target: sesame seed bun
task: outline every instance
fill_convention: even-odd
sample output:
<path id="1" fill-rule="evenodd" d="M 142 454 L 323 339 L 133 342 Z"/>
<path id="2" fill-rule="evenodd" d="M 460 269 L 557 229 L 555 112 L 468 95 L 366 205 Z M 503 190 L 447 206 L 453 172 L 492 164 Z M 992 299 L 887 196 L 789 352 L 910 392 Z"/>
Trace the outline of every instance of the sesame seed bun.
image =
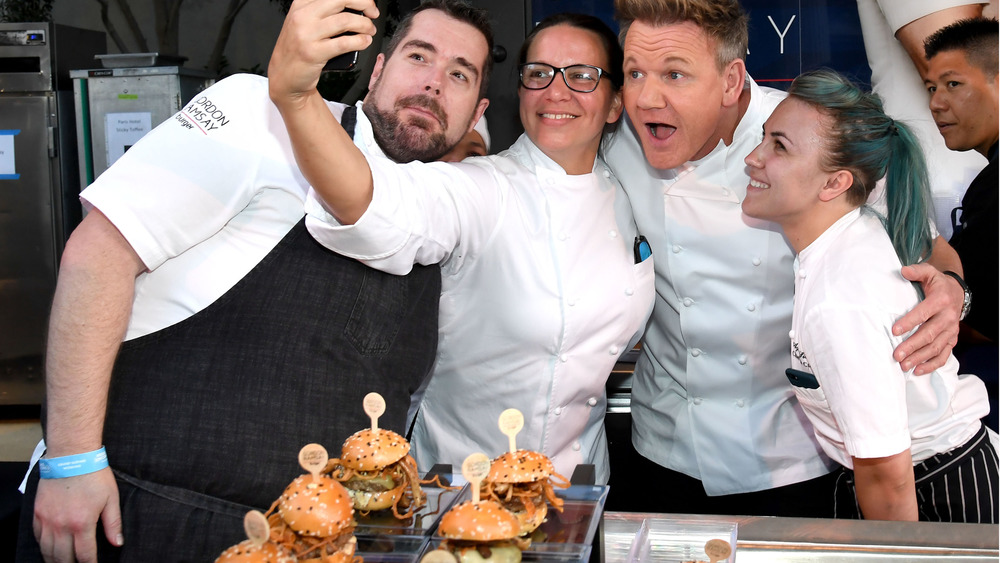
<path id="1" fill-rule="evenodd" d="M 322 475 L 314 481 L 312 474 L 306 474 L 295 479 L 285 490 L 279 499 L 278 509 L 282 518 L 292 530 L 301 535 L 315 537 L 327 537 L 339 535 L 342 531 L 353 527 L 353 503 L 346 489 L 335 479 Z"/>
<path id="2" fill-rule="evenodd" d="M 290 552 L 278 545 L 270 542 L 265 542 L 258 548 L 253 541 L 248 539 L 227 549 L 216 559 L 216 563 L 295 563 L 296 559 Z"/>
<path id="3" fill-rule="evenodd" d="M 527 450 L 518 450 L 514 452 L 508 452 L 497 457 L 493 461 L 486 479 L 491 482 L 506 483 L 523 483 L 539 481 L 547 478 L 554 472 L 554 468 L 548 457 L 541 453 Z"/>
<path id="4" fill-rule="evenodd" d="M 455 506 L 443 515 L 438 527 L 438 534 L 448 539 L 479 541 L 485 542 L 512 539 L 519 535 L 520 525 L 516 517 L 496 502 L 491 500 L 484 500 L 478 503 L 466 501 Z"/>
<path id="5" fill-rule="evenodd" d="M 356 490 L 349 487 L 347 489 L 356 509 L 362 511 L 374 511 L 386 509 L 392 507 L 395 503 L 399 493 L 398 489 L 393 489 L 375 492 L 376 491 L 368 491 Z"/>
<path id="6" fill-rule="evenodd" d="M 408 454 L 411 445 L 398 433 L 385 429 L 374 431 L 367 429 L 357 432 L 345 440 L 342 448 L 341 463 L 351 469 L 362 471 L 376 471 L 396 462 Z"/>

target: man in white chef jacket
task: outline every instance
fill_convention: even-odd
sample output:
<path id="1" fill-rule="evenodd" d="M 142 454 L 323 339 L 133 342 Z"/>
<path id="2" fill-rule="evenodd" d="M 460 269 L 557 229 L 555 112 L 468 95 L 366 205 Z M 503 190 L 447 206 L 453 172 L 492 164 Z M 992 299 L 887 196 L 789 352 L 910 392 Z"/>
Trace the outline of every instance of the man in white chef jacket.
<path id="1" fill-rule="evenodd" d="M 746 75 L 747 17 L 737 0 L 615 0 L 624 43 L 624 99 L 628 120 L 609 145 L 606 157 L 628 193 L 639 225 L 656 255 L 656 301 L 636 367 L 631 396 L 633 456 L 612 460 L 610 508 L 646 511 L 832 517 L 834 464 L 822 453 L 785 377 L 789 362 L 793 287 L 792 252 L 776 225 L 743 216 L 740 205 L 749 181 L 743 159 L 761 140 L 763 123 L 785 94 L 759 86 Z M 894 355 L 904 368 L 925 373 L 942 364 L 955 340 L 963 294 L 957 282 L 928 265 L 904 269 L 905 275 L 922 283 L 928 299 L 893 328 L 902 334 L 929 318 L 914 337 L 903 343 Z M 942 260 L 943 269 L 961 271 L 953 250 L 935 245 L 934 261 Z"/>

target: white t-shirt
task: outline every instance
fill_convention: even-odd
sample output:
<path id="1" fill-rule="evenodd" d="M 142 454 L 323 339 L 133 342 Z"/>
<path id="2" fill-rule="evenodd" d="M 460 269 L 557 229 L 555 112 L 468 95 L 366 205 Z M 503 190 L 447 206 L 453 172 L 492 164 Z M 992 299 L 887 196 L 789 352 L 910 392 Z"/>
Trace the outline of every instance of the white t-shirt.
<path id="1" fill-rule="evenodd" d="M 540 451 L 551 457 L 557 470 L 568 478 L 578 463 L 595 463 L 598 482 L 606 482 L 609 472 L 603 421 L 606 408 L 605 383 L 618 357 L 635 343 L 653 305 L 653 260 L 635 263 L 633 249 L 636 233 L 627 199 L 608 169 L 599 159 L 589 175 L 568 175 L 523 135 L 509 150 L 495 156 L 469 159 L 460 164 L 393 164 L 383 159 L 369 159 L 375 184 L 374 199 L 364 216 L 354 226 L 339 226 L 311 193 L 307 206 L 309 231 L 324 245 L 378 269 L 401 274 L 415 264 L 441 263 L 443 280 L 440 314 L 439 347 L 435 368 L 420 402 L 412 439 L 415 456 L 422 471 L 439 462 L 459 467 L 467 455 L 480 451 L 492 457 L 508 450 L 508 441 L 496 424 L 501 411 L 515 407 L 524 414 L 524 427 L 516 437 L 518 447 Z M 653 247 L 653 259 L 663 251 Z"/>
<path id="2" fill-rule="evenodd" d="M 973 375 L 958 375 L 958 362 L 952 355 L 943 367 L 928 375 L 914 376 L 912 371 L 904 373 L 891 354 L 907 335 L 894 337 L 891 326 L 920 301 L 914 286 L 900 275 L 900 263 L 880 219 L 869 211 L 855 210 L 845 215 L 800 253 L 796 259 L 795 296 L 792 332 L 792 368 L 814 374 L 820 385 L 815 389 L 793 386 L 825 452 L 846 467 L 853 468 L 851 457 L 869 458 L 886 457 L 910 449 L 915 464 L 966 443 L 981 427 L 980 419 L 990 411 L 984 383 Z"/>
<path id="3" fill-rule="evenodd" d="M 146 335 L 181 321 L 202 310 L 230 289 L 267 255 L 304 214 L 303 203 L 309 186 L 297 168 L 282 119 L 268 97 L 267 79 L 253 75 L 233 75 L 197 95 L 178 112 L 141 139 L 81 194 L 84 204 L 105 214 L 132 246 L 149 270 L 137 277 L 134 304 L 126 340 Z M 357 139 L 362 151 L 381 150 L 371 141 L 370 125 L 359 109 Z M 330 110 L 339 118 L 345 106 L 329 102 Z"/>

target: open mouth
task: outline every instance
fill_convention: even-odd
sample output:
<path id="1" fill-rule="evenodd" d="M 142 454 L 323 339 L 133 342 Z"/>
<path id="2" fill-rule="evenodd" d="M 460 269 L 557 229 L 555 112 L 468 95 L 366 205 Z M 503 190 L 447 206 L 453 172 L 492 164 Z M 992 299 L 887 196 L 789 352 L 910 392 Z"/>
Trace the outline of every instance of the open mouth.
<path id="1" fill-rule="evenodd" d="M 676 127 L 661 123 L 647 123 L 646 128 L 652 138 L 660 140 L 666 139 L 673 135 L 677 128 Z"/>
<path id="2" fill-rule="evenodd" d="M 751 178 L 749 182 L 749 185 L 754 188 L 761 189 L 769 189 L 770 185 L 766 183 L 755 180 Z"/>

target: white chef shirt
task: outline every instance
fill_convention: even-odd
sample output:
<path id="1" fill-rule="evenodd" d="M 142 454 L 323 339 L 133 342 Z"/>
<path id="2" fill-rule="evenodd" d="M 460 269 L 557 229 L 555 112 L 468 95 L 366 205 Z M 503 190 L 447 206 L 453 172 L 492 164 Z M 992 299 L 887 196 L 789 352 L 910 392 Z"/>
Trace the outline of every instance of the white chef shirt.
<path id="1" fill-rule="evenodd" d="M 369 158 L 375 185 L 373 200 L 365 215 L 353 226 L 339 226 L 312 192 L 307 207 L 309 231 L 324 245 L 376 268 L 397 273 L 408 271 L 413 263 L 441 263 L 443 280 L 437 362 L 419 406 L 412 438 L 414 455 L 422 472 L 436 463 L 449 463 L 458 469 L 465 457 L 478 450 L 494 457 L 508 449 L 508 440 L 496 424 L 502 410 L 515 407 L 525 415 L 524 427 L 516 437 L 517 447 L 540 451 L 551 457 L 557 470 L 568 478 L 578 463 L 595 463 L 598 482 L 607 482 L 609 471 L 603 421 L 606 408 L 605 383 L 619 355 L 633 346 L 649 314 L 653 299 L 653 259 L 636 264 L 632 253 L 636 234 L 628 202 L 614 177 L 599 159 L 590 174 L 568 175 L 523 135 L 509 150 L 495 156 L 468 159 L 458 165 L 441 163 L 396 165 L 383 159 Z"/>
<path id="2" fill-rule="evenodd" d="M 607 158 L 631 199 L 639 228 L 656 250 L 656 302 L 636 367 L 631 397 L 633 444 L 642 455 L 661 465 L 701 480 L 709 496 L 764 490 L 828 474 L 836 465 L 824 456 L 786 378 L 793 293 L 792 252 L 777 225 L 744 216 L 740 207 L 749 181 L 743 160 L 761 140 L 763 123 L 785 94 L 777 90 L 761 88 L 748 78 L 751 100 L 729 146 L 721 142 L 707 157 L 672 170 L 657 170 L 648 165 L 632 126 L 622 128 L 610 143 Z"/>
<path id="3" fill-rule="evenodd" d="M 198 94 L 178 112 L 146 135 L 80 195 L 87 207 L 99 209 L 125 237 L 149 270 L 136 278 L 135 297 L 126 340 L 145 335 L 184 320 L 214 302 L 257 265 L 304 215 L 303 204 L 309 186 L 297 168 L 284 124 L 269 97 L 267 79 L 254 75 L 233 75 Z M 359 106 L 357 136 L 360 150 L 383 154 L 372 140 L 371 127 Z M 345 106 L 328 102 L 331 112 L 339 118 Z"/>
<path id="4" fill-rule="evenodd" d="M 964 444 L 976 434 L 990 408 L 984 383 L 975 375 L 958 375 L 958 361 L 952 355 L 943 367 L 928 375 L 914 376 L 912 371 L 904 373 L 891 353 L 906 336 L 893 336 L 891 325 L 919 302 L 914 286 L 900 275 L 901 265 L 880 219 L 870 211 L 857 209 L 841 218 L 799 254 L 796 261 L 791 367 L 815 375 L 820 388 L 793 387 L 825 451 L 842 465 L 853 469 L 852 457 L 867 458 L 886 457 L 910 449 L 915 464 Z"/>

